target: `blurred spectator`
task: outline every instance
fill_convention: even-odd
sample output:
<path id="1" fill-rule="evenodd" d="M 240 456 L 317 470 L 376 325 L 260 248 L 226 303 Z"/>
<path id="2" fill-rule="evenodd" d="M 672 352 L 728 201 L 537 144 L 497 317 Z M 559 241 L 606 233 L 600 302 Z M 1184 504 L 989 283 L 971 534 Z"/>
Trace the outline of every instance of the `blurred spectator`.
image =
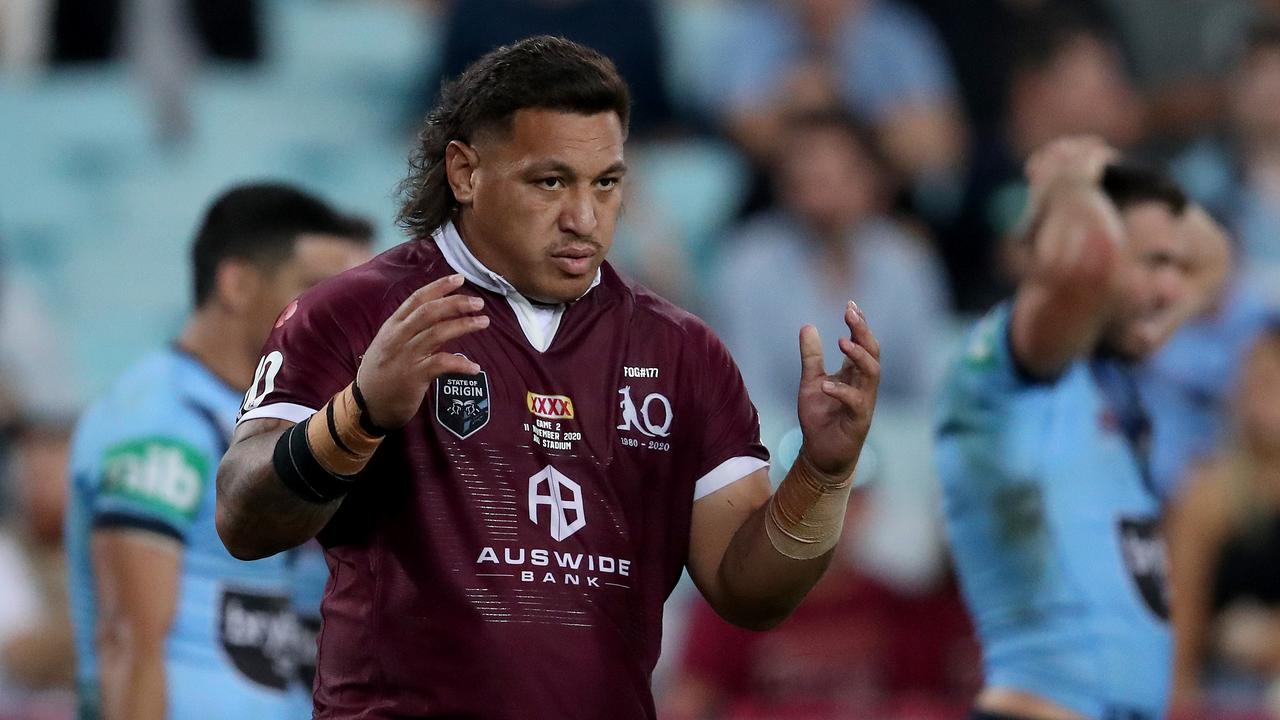
<path id="1" fill-rule="evenodd" d="M 815 323 L 828 350 L 827 365 L 836 368 L 843 360 L 835 341 L 848 333 L 832 313 L 853 298 L 872 322 L 882 347 L 881 401 L 916 402 L 927 399 L 937 379 L 939 351 L 949 320 L 946 286 L 941 266 L 926 245 L 883 214 L 882 171 L 871 145 L 854 121 L 840 111 L 791 116 L 786 123 L 786 155 L 780 158 L 775 176 L 779 205 L 751 219 L 725 241 L 711 298 L 713 323 L 738 362 L 751 395 L 761 413 L 766 444 L 771 444 L 794 418 L 798 382 L 795 373 L 797 338 L 793 329 L 802 323 Z"/>
<path id="2" fill-rule="evenodd" d="M 1193 319 L 1180 329 L 1160 351 L 1139 369 L 1138 380 L 1143 399 L 1153 418 L 1151 473 L 1157 490 L 1165 499 L 1173 496 L 1194 465 L 1216 450 L 1229 424 L 1230 395 L 1239 378 L 1246 356 L 1273 314 L 1275 305 L 1257 285 L 1246 278 L 1238 276 L 1228 283 L 1217 306 L 1201 317 Z"/>
<path id="3" fill-rule="evenodd" d="M 841 104 L 876 133 L 877 141 L 892 168 L 912 183 L 920 206 L 947 205 L 963 163 L 965 136 L 963 118 L 946 53 L 928 23 L 915 11 L 890 0 L 743 0 L 737 8 L 724 56 L 720 121 L 731 137 L 741 144 L 757 163 L 765 167 L 785 149 L 786 119 L 792 112 Z"/>
<path id="4" fill-rule="evenodd" d="M 80 399 L 75 378 L 66 361 L 68 357 L 54 322 L 33 284 L 25 276 L 10 271 L 0 281 L 0 419 L 4 433 L 0 441 L 0 563 L 0 605 L 6 609 L 0 622 L 0 712 L 17 696 L 53 687 L 70 688 L 73 658 L 67 606 L 61 528 L 66 499 L 61 479 L 65 472 L 68 430 Z"/>
<path id="5" fill-rule="evenodd" d="M 1101 28 L 1113 28 L 1112 19 L 1104 4 L 1105 0 L 970 0 L 960 3 L 949 0 L 910 0 L 932 20 L 949 50 L 964 99 L 968 116 L 978 136 L 986 136 L 1000 124 L 1009 92 L 1011 66 L 1018 35 L 1028 18 L 1054 4 L 1067 3 L 1093 26 Z"/>
<path id="6" fill-rule="evenodd" d="M 1280 578 L 1274 570 L 1280 562 L 1280 324 L 1274 324 L 1252 349 L 1235 396 L 1235 432 L 1216 457 L 1198 470 L 1171 510 L 1168 524 L 1172 609 L 1175 637 L 1174 705 L 1191 716 L 1203 716 L 1209 706 L 1242 701 L 1260 704 L 1268 685 L 1280 681 Z"/>
<path id="7" fill-rule="evenodd" d="M 256 61 L 262 54 L 261 14 L 258 0 L 53 0 L 53 61 L 60 63 L 95 62 L 115 59 L 126 47 L 128 23 L 157 19 L 160 14 L 176 16 L 178 25 L 170 29 L 189 32 L 200 51 L 212 58 L 237 61 Z"/>
<path id="8" fill-rule="evenodd" d="M 1253 271 L 1280 272 L 1280 198 L 1280 20 L 1259 21 L 1250 28 L 1231 84 L 1230 119 L 1226 133 L 1200 141 L 1174 164 L 1175 171 L 1191 195 L 1224 220 L 1240 242 L 1243 263 Z"/>
<path id="9" fill-rule="evenodd" d="M 1117 22 L 1139 86 L 1150 102 L 1147 130 L 1149 143 L 1154 142 L 1158 151 L 1173 147 L 1213 127 L 1222 116 L 1226 98 L 1223 80 L 1229 70 L 1231 59 L 1249 22 L 1261 6 L 1275 3 L 1271 0 L 1197 0 L 1174 2 L 1167 0 L 1105 0 Z"/>
<path id="10" fill-rule="evenodd" d="M 674 680 L 665 696 L 661 715 L 667 720 L 767 718 L 771 720 L 849 717 L 914 718 L 962 717 L 980 678 L 978 649 L 956 587 L 950 579 L 917 594 L 902 593 L 867 576 L 853 561 L 858 528 L 866 508 L 867 494 L 857 494 L 850 504 L 845 539 L 826 574 L 789 619 L 768 633 L 751 633 L 726 624 L 699 598 L 693 602 Z"/>
<path id="11" fill-rule="evenodd" d="M 1128 79 L 1122 56 L 1115 42 L 1084 16 L 1065 6 L 1051 5 L 1027 17 L 1016 34 L 1004 120 L 996 132 L 977 140 L 961 214 L 942 234 L 942 249 L 960 309 L 979 313 L 1011 292 L 1006 259 L 999 256 L 1000 239 L 1014 228 L 1026 204 L 1026 189 L 1021 166 L 1033 150 L 1062 135 L 1093 134 L 1122 149 L 1140 138 L 1141 105 Z"/>
<path id="12" fill-rule="evenodd" d="M 444 52 L 438 75 L 427 86 L 428 96 L 434 100 L 442 81 L 455 78 L 469 65 L 490 50 L 534 35 L 547 34 L 561 36 L 594 48 L 611 58 L 630 88 L 632 102 L 631 129 L 633 137 L 642 137 L 671 124 L 673 112 L 665 83 L 665 66 L 656 10 L 651 0 L 458 0 L 449 6 L 443 22 Z"/>

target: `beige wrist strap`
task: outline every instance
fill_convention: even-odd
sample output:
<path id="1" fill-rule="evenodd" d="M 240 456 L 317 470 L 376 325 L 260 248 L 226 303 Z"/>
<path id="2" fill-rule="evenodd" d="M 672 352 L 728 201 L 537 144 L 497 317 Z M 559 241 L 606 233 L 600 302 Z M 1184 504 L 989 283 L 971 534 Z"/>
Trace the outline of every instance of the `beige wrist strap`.
<path id="1" fill-rule="evenodd" d="M 364 468 L 384 438 L 372 435 L 363 428 L 360 422 L 361 411 L 354 394 L 353 385 L 349 385 L 331 399 L 324 407 L 313 416 L 307 427 L 307 441 L 314 457 L 329 472 L 342 476 L 353 476 Z"/>
<path id="2" fill-rule="evenodd" d="M 771 543 L 780 554 L 793 559 L 805 560 L 819 557 L 834 548 L 840 538 L 849 497 L 854 484 L 852 474 L 838 485 L 831 485 L 823 481 L 821 475 L 802 455 L 798 457 L 778 489 L 770 499 L 766 509 L 765 528 Z"/>

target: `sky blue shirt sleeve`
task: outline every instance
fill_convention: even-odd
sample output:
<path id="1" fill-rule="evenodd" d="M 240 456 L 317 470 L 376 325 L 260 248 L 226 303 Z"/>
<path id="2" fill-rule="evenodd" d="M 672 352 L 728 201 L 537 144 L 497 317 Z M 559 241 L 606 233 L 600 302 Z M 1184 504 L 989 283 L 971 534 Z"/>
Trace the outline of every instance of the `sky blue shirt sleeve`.
<path id="1" fill-rule="evenodd" d="M 925 18 L 912 9 L 889 2 L 877 2 L 867 11 L 869 15 L 852 30 L 852 35 L 842 43 L 841 54 L 843 90 L 846 100 L 859 115 L 874 123 L 886 122 L 901 106 L 938 104 L 953 102 L 956 96 L 956 85 L 949 58 L 940 40 Z"/>
<path id="2" fill-rule="evenodd" d="M 1048 388 L 1049 383 L 1043 383 L 1027 375 L 1021 368 L 1012 353 L 1010 342 L 1011 302 L 996 307 L 975 326 L 968 336 L 942 387 L 937 434 L 940 444 L 945 446 L 946 467 L 941 467 L 944 483 L 969 483 L 979 479 L 987 483 L 1018 483 L 1037 476 L 1041 460 L 1041 438 L 1037 435 L 1046 425 L 1043 415 L 1046 406 L 1027 390 Z M 994 465 L 984 469 L 971 467 L 974 463 Z"/>
<path id="3" fill-rule="evenodd" d="M 798 44 L 798 39 L 789 17 L 777 9 L 759 1 L 745 3 L 726 19 L 731 25 L 725 35 L 718 74 L 721 78 L 720 102 L 716 103 L 722 113 L 742 112 L 765 104 L 779 92 L 786 72 L 792 65 Z"/>
<path id="4" fill-rule="evenodd" d="M 118 433 L 96 446 L 91 482 L 95 488 L 89 507 L 93 528 L 125 527 L 156 532 L 183 542 L 205 503 L 209 483 L 219 458 L 212 433 L 205 428 L 207 421 L 188 412 L 174 412 L 165 417 L 156 417 L 128 432 Z"/>

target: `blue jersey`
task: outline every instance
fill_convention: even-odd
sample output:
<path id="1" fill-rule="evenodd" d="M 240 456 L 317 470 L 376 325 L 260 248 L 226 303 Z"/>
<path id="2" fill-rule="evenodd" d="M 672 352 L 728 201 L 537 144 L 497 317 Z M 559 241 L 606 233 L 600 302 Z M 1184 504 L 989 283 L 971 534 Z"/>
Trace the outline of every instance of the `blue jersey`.
<path id="1" fill-rule="evenodd" d="M 1171 641 L 1167 620 L 1164 547 L 1157 528 L 1159 506 L 1145 458 L 1150 432 L 1135 404 L 1136 388 L 1128 370 L 1117 363 L 1075 362 L 1052 382 L 1038 382 L 1021 373 L 1008 348 L 1010 305 L 999 306 L 976 326 L 948 377 L 942 394 L 936 451 L 948 530 L 960 583 L 982 642 L 987 686 L 1025 691 L 1092 718 L 1153 718 L 1163 716 L 1170 677 Z"/>
<path id="2" fill-rule="evenodd" d="M 298 630 L 290 605 L 286 559 L 283 555 L 254 562 L 237 561 L 226 551 L 215 530 L 215 475 L 242 398 L 192 357 L 172 348 L 152 354 L 123 375 L 81 418 L 74 436 L 71 457 L 71 488 L 66 532 L 70 569 L 70 598 L 77 648 L 82 720 L 98 717 L 98 664 L 94 639 L 97 608 L 89 542 L 94 529 L 138 529 L 169 537 L 184 546 L 176 610 L 166 648 L 168 716 L 176 720 L 215 718 L 288 718 L 288 686 L 295 679 Z"/>

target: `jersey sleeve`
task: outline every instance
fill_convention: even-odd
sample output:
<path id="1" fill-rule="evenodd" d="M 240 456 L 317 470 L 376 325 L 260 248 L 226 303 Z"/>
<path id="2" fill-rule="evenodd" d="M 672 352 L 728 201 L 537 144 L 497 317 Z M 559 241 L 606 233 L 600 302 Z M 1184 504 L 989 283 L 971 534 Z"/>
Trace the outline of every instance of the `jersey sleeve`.
<path id="1" fill-rule="evenodd" d="M 1038 477 L 1043 458 L 1043 429 L 1049 426 L 1052 404 L 1049 399 L 1056 382 L 1037 379 L 1021 368 L 1012 352 L 1010 340 L 1011 304 L 1007 303 L 995 308 L 974 327 L 953 364 L 940 394 L 935 453 L 944 489 L 954 492 L 953 486 L 972 489 L 974 478 L 982 478 L 981 485 L 988 490 L 1011 485 L 1019 492 L 1025 479 Z"/>
<path id="2" fill-rule="evenodd" d="M 963 346 L 951 379 L 953 386 L 958 385 L 974 393 L 980 393 L 988 397 L 1016 392 L 1031 386 L 1051 386 L 1055 380 L 1037 378 L 1024 368 L 1013 353 L 1011 335 L 1012 303 L 1008 302 L 997 306 L 978 322 L 968 336 Z"/>
<path id="3" fill-rule="evenodd" d="M 694 501 L 698 500 L 768 465 L 769 453 L 761 442 L 759 416 L 749 396 L 737 365 L 722 342 L 705 328 L 698 343 L 699 359 L 693 375 L 694 386 L 691 390 L 697 398 L 699 435 L 696 458 L 697 478 L 694 489 Z"/>
<path id="4" fill-rule="evenodd" d="M 341 284 L 321 284 L 292 303 L 280 315 L 266 342 L 251 386 L 245 396 L 237 423 L 259 418 L 281 419 L 296 423 L 306 419 L 355 378 L 359 359 L 371 338 L 356 298 L 344 298 Z"/>
<path id="5" fill-rule="evenodd" d="M 128 434 L 96 450 L 92 465 L 96 488 L 89 506 L 92 528 L 97 529 L 129 529 L 153 532 L 185 543 L 191 528 L 209 498 L 213 472 L 221 453 L 211 432 L 203 432 L 204 422 L 198 417 L 179 416 L 171 419 L 173 423 L 157 423 L 155 427 Z"/>

